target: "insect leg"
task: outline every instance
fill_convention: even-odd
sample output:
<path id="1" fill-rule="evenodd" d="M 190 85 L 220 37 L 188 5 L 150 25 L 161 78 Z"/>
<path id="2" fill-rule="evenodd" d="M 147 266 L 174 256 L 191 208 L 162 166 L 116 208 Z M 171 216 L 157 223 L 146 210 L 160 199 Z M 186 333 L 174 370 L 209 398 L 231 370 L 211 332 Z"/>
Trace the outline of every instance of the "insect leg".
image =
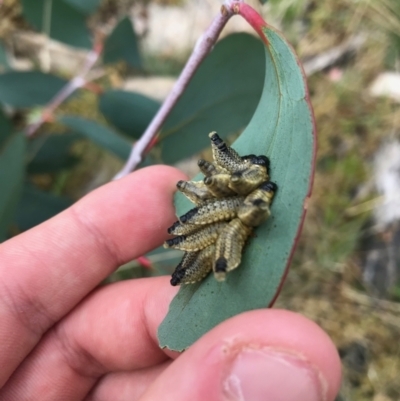
<path id="1" fill-rule="evenodd" d="M 207 177 L 209 177 L 216 174 L 229 174 L 229 171 L 219 166 L 202 159 L 198 159 L 198 165 L 202 173 Z"/>
<path id="2" fill-rule="evenodd" d="M 229 223 L 227 227 L 223 230 L 217 240 L 215 247 L 216 248 L 215 252 L 213 269 L 215 278 L 219 281 L 224 281 L 227 272 L 236 268 L 241 263 L 242 250 L 245 243 L 252 231 L 252 228 L 244 225 L 240 219 L 236 218 Z"/>

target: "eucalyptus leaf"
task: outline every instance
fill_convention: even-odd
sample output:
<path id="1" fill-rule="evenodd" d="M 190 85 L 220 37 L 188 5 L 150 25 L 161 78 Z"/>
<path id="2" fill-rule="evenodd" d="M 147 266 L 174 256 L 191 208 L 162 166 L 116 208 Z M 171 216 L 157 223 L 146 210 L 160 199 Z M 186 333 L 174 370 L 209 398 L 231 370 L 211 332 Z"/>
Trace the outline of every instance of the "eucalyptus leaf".
<path id="1" fill-rule="evenodd" d="M 167 163 L 171 164 L 196 153 L 209 146 L 207 132 L 218 131 L 222 137 L 239 132 L 248 124 L 260 99 L 265 68 L 265 60 L 262 42 L 250 34 L 237 33 L 228 36 L 217 43 L 213 50 L 200 66 L 184 93 L 162 127 L 159 141 L 162 151 L 162 159 Z"/>
<path id="2" fill-rule="evenodd" d="M 10 66 L 9 65 L 7 53 L 6 49 L 2 43 L 0 41 L 0 72 L 5 70 L 9 69 Z"/>
<path id="3" fill-rule="evenodd" d="M 64 116 L 59 119 L 60 122 L 71 129 L 89 139 L 101 147 L 113 153 L 122 159 L 127 159 L 130 153 L 132 145 L 130 141 L 126 139 L 111 129 L 92 120 L 85 119 L 80 117 Z"/>
<path id="4" fill-rule="evenodd" d="M 0 242 L 4 241 L 7 237 L 8 230 L 10 225 L 13 220 L 17 204 L 20 197 L 23 183 L 24 173 L 24 162 L 26 141 L 23 133 L 17 133 L 10 136 L 2 144 L 0 148 Z"/>
<path id="5" fill-rule="evenodd" d="M 1 108 L 0 109 L 0 148 L 2 147 L 4 142 L 9 138 L 12 132 L 12 126 L 10 121 Z"/>
<path id="6" fill-rule="evenodd" d="M 28 159 L 27 172 L 35 174 L 48 173 L 52 173 L 74 166 L 79 159 L 71 154 L 71 146 L 83 137 L 79 134 L 73 133 L 65 133 L 61 135 L 45 135 L 34 139 L 29 142 L 28 151 Z"/>
<path id="7" fill-rule="evenodd" d="M 99 6 L 100 4 L 100 0 L 84 0 L 86 1 L 78 0 L 64 0 L 64 2 L 70 5 L 79 11 L 89 16 L 90 14 L 94 13 Z"/>
<path id="8" fill-rule="evenodd" d="M 84 5 L 77 9 L 77 1 L 67 0 L 21 0 L 23 13 L 26 20 L 38 31 L 49 35 L 51 38 L 75 47 L 91 48 L 92 42 L 89 31 L 86 25 L 86 19 L 87 17 Z M 90 4 L 94 1 L 90 0 Z M 46 31 L 49 27 L 49 32 Z"/>
<path id="9" fill-rule="evenodd" d="M 49 219 L 69 207 L 72 203 L 72 201 L 66 198 L 42 191 L 29 184 L 26 184 L 23 189 L 21 198 L 18 204 L 15 216 L 15 223 L 20 231 L 25 231 Z"/>
<path id="10" fill-rule="evenodd" d="M 203 282 L 192 285 L 182 285 L 179 292 L 172 302 L 168 314 L 159 328 L 158 336 L 161 347 L 179 351 L 186 349 L 204 334 L 222 321 L 242 312 L 270 306 L 276 297 L 288 267 L 305 214 L 305 203 L 310 193 L 314 168 L 315 150 L 315 136 L 312 111 L 308 98 L 308 92 L 299 62 L 291 47 L 279 32 L 269 26 L 261 26 L 260 30 L 265 43 L 265 78 L 261 99 L 252 120 L 233 146 L 241 155 L 252 154 L 263 154 L 271 159 L 271 180 L 278 184 L 278 190 L 271 208 L 272 216 L 256 230 L 255 237 L 250 239 L 245 248 L 241 265 L 235 270 L 229 273 L 225 282 L 217 282 L 211 273 Z M 177 193 L 176 200 L 177 215 L 181 215 L 194 206 Z M 242 54 L 237 53 L 238 60 L 248 60 Z M 204 127 L 204 137 L 212 129 Z"/>
<path id="11" fill-rule="evenodd" d="M 107 119 L 111 123 L 118 129 L 131 137 L 138 139 L 143 133 L 160 107 L 160 103 L 142 94 L 118 90 L 110 90 L 103 93 L 99 101 L 99 109 Z"/>
<path id="12" fill-rule="evenodd" d="M 138 41 L 130 17 L 126 17 L 119 21 L 119 22 L 111 33 L 107 38 L 105 42 L 103 58 L 104 63 L 107 64 L 124 61 L 130 66 L 138 69 L 142 69 L 142 63 L 138 45 Z"/>
<path id="13" fill-rule="evenodd" d="M 15 71 L 12 71 L 0 74 L 0 102 L 16 108 L 25 108 L 39 106 L 47 104 L 61 89 L 67 82 L 67 81 L 51 74 L 48 74 L 37 71 L 29 71 L 23 72 Z"/>

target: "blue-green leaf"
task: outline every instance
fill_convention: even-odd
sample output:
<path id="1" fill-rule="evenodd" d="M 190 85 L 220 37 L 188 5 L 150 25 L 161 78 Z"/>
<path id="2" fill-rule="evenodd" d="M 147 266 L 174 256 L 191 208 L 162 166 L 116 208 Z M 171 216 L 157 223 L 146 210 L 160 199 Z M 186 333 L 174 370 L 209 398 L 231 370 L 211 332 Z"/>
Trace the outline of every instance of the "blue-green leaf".
<path id="1" fill-rule="evenodd" d="M 85 8 L 84 6 L 78 8 L 69 0 L 22 0 L 23 16 L 37 31 L 45 33 L 47 27 L 51 28 L 49 34 L 51 38 L 75 47 L 91 48 L 92 42 L 89 31 L 86 25 L 86 13 L 81 10 Z"/>
<path id="2" fill-rule="evenodd" d="M 11 136 L 12 130 L 12 126 L 10 121 L 1 108 L 0 109 L 0 148 L 1 148 L 6 140 Z"/>
<path id="3" fill-rule="evenodd" d="M 18 204 L 15 216 L 15 223 L 19 231 L 25 231 L 49 219 L 69 207 L 72 203 L 72 201 L 64 197 L 54 195 L 50 193 L 42 191 L 29 184 L 26 184 L 23 189 L 21 198 Z"/>
<path id="4" fill-rule="evenodd" d="M 79 0 L 64 0 L 65 2 L 84 14 L 89 16 L 90 15 L 96 11 L 100 4 L 100 0 L 83 0 L 85 1 Z"/>
<path id="5" fill-rule="evenodd" d="M 9 64 L 6 50 L 2 43 L 0 41 L 0 72 L 4 71 L 8 69 L 9 69 Z"/>
<path id="6" fill-rule="evenodd" d="M 125 61 L 130 66 L 138 69 L 142 69 L 142 63 L 139 50 L 137 38 L 133 28 L 131 19 L 128 17 L 124 17 L 117 25 L 108 37 L 105 42 L 103 58 L 104 63 L 108 64 L 121 61 Z"/>
<path id="7" fill-rule="evenodd" d="M 41 136 L 30 141 L 28 147 L 27 157 L 28 159 L 27 172 L 35 174 L 48 173 L 52 173 L 74 166 L 79 159 L 71 154 L 71 148 L 74 143 L 83 138 L 81 135 L 72 133 L 65 133 L 61 135 L 49 135 Z"/>
<path id="8" fill-rule="evenodd" d="M 113 153 L 122 159 L 127 159 L 129 155 L 132 146 L 131 142 L 126 139 L 109 128 L 94 121 L 79 117 L 65 116 L 59 119 L 60 122 L 71 129 L 89 139 L 101 147 Z"/>
<path id="9" fill-rule="evenodd" d="M 265 68 L 265 59 L 262 42 L 249 34 L 239 33 L 230 35 L 218 42 L 214 49 L 201 65 L 181 98 L 168 118 L 162 129 L 160 137 L 160 143 L 162 151 L 162 159 L 167 163 L 174 163 L 199 151 L 209 146 L 207 133 L 214 130 L 219 132 L 222 137 L 239 132 L 248 124 L 260 99 Z"/>
<path id="10" fill-rule="evenodd" d="M 168 314 L 159 329 L 158 334 L 160 345 L 169 349 L 181 351 L 187 348 L 209 330 L 224 320 L 244 311 L 267 307 L 272 304 L 278 292 L 288 267 L 304 218 L 306 201 L 309 196 L 312 183 L 315 154 L 315 136 L 311 106 L 308 100 L 307 88 L 299 62 L 290 46 L 279 32 L 267 25 L 258 25 L 262 19 L 252 14 L 253 21 L 265 42 L 265 75 L 262 96 L 255 113 L 248 126 L 233 146 L 241 155 L 252 154 L 263 154 L 271 159 L 271 180 L 277 183 L 278 190 L 271 208 L 272 216 L 256 230 L 255 237 L 250 239 L 245 248 L 241 265 L 235 270 L 229 273 L 225 282 L 217 282 L 212 274 L 200 283 L 192 285 L 183 285 L 171 304 Z M 177 215 L 181 215 L 194 206 L 178 194 L 176 198 Z M 238 63 L 246 63 L 250 56 L 238 52 L 237 56 Z M 249 9 L 245 3 L 241 3 L 240 7 Z M 214 128 L 210 126 L 203 136 Z"/>
<path id="11" fill-rule="evenodd" d="M 141 94 L 119 90 L 110 90 L 101 95 L 99 103 L 100 110 L 107 119 L 112 124 L 121 131 L 133 138 L 140 138 L 161 105 L 158 102 Z"/>
<path id="12" fill-rule="evenodd" d="M 26 141 L 23 133 L 18 133 L 10 136 L 4 141 L 0 147 L 0 242 L 4 241 L 7 237 L 8 230 L 11 223 L 13 221 L 14 215 L 21 193 L 24 176 L 24 162 Z"/>
<path id="13" fill-rule="evenodd" d="M 48 74 L 37 71 L 19 72 L 15 71 L 11 71 L 1 74 L 0 75 L 0 102 L 16 108 L 25 108 L 38 106 L 47 104 L 61 89 L 67 82 L 67 81 L 51 74 Z"/>

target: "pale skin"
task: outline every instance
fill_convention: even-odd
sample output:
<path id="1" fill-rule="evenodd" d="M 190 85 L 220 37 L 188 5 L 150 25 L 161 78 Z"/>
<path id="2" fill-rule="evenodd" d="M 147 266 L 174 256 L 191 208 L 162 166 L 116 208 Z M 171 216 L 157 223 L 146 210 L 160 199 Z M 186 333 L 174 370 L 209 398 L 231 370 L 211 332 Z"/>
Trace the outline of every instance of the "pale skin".
<path id="1" fill-rule="evenodd" d="M 163 277 L 134 280 L 98 287 L 101 282 L 119 266 L 162 244 L 167 237 L 166 230 L 175 220 L 172 198 L 177 180 L 186 179 L 180 171 L 170 167 L 156 166 L 140 170 L 122 179 L 106 185 L 91 193 L 69 209 L 45 223 L 2 244 L 0 250 L 0 400 L 114 401 L 133 400 L 147 401 L 151 400 L 176 401 L 249 400 L 249 393 L 260 387 L 266 396 L 250 395 L 254 401 L 266 399 L 275 392 L 283 393 L 297 384 L 273 388 L 279 385 L 278 380 L 265 387 L 270 375 L 279 375 L 280 368 L 273 368 L 276 351 L 290 362 L 295 357 L 295 365 L 310 368 L 318 379 L 300 394 L 316 393 L 319 400 L 333 401 L 340 385 L 340 361 L 332 341 L 316 324 L 298 314 L 282 310 L 265 309 L 244 313 L 225 321 L 204 336 L 182 355 L 158 348 L 157 329 L 167 312 L 168 306 L 178 289 L 169 285 L 169 277 Z M 265 378 L 247 388 L 245 383 L 241 395 L 232 395 L 229 384 L 231 375 L 243 352 L 253 358 L 263 358 Z M 263 357 L 272 350 L 271 358 Z M 255 373 L 250 380 L 258 380 Z M 289 381 L 297 374 L 287 376 Z"/>

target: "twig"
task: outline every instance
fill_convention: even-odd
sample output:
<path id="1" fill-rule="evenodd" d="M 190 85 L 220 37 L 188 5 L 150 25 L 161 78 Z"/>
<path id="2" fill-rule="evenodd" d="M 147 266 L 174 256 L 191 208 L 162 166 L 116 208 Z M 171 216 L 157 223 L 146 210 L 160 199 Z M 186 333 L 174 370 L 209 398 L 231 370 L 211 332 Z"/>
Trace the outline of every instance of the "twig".
<path id="1" fill-rule="evenodd" d="M 369 296 L 353 289 L 349 286 L 343 284 L 341 291 L 342 295 L 346 298 L 359 304 L 360 305 L 368 307 L 374 309 L 380 309 L 388 311 L 394 313 L 399 317 L 400 311 L 400 305 L 398 302 L 394 302 Z"/>
<path id="2" fill-rule="evenodd" d="M 73 93 L 78 89 L 84 86 L 88 83 L 88 79 L 86 77 L 97 61 L 102 51 L 102 45 L 98 43 L 87 55 L 86 59 L 81 71 L 74 77 L 60 90 L 43 110 L 38 121 L 28 126 L 26 130 L 26 134 L 29 138 L 41 127 L 43 123 L 47 122 L 57 108 Z"/>
<path id="3" fill-rule="evenodd" d="M 136 260 L 141 266 L 147 269 L 153 269 L 152 263 L 151 262 L 149 258 L 145 256 L 141 256 L 136 259 Z"/>
<path id="4" fill-rule="evenodd" d="M 177 250 L 170 250 L 165 252 L 161 252 L 155 255 L 149 255 L 145 258 L 150 262 L 151 266 L 156 263 L 162 261 L 178 258 L 182 256 L 182 252 Z M 143 262 L 143 259 L 138 258 L 134 260 L 127 263 L 123 265 L 118 268 L 118 272 L 132 269 L 144 265 L 140 262 Z"/>
<path id="5" fill-rule="evenodd" d="M 168 116 L 188 85 L 191 79 L 203 60 L 212 49 L 218 38 L 220 33 L 230 17 L 234 15 L 233 8 L 234 4 L 243 2 L 243 0 L 226 0 L 219 15 L 214 19 L 209 27 L 199 39 L 191 55 L 174 86 L 150 124 L 141 137 L 133 146 L 129 157 L 125 165 L 122 169 L 113 179 L 119 179 L 127 175 L 136 168 L 141 161 L 144 153 L 153 139 L 155 137 Z"/>

